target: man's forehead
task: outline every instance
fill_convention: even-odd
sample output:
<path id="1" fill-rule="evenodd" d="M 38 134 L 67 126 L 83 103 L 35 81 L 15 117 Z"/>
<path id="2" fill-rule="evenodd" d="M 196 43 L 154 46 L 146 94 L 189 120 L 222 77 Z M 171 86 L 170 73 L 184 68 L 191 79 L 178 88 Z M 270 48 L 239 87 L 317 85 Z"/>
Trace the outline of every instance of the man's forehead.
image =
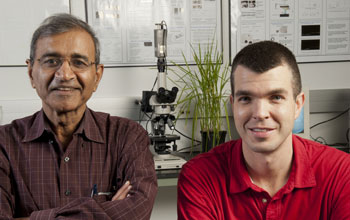
<path id="1" fill-rule="evenodd" d="M 261 86 L 267 86 L 273 90 L 281 88 L 281 84 L 285 84 L 285 89 L 292 88 L 292 72 L 288 65 L 281 65 L 268 70 L 262 73 L 256 72 L 242 65 L 237 66 L 236 70 L 234 72 L 234 86 L 235 92 L 238 90 L 245 90 L 245 88 L 248 84 L 255 85 L 257 90 L 261 84 Z"/>
<path id="2" fill-rule="evenodd" d="M 44 54 L 60 54 L 61 56 L 65 56 L 69 57 L 75 54 L 79 54 L 93 58 L 95 54 L 94 42 L 91 36 L 85 31 L 77 29 L 74 29 L 69 31 L 53 35 L 40 37 L 37 42 L 36 49 L 36 55 L 40 57 Z"/>
<path id="3" fill-rule="evenodd" d="M 234 96 L 255 96 L 259 94 L 259 96 L 263 96 L 280 95 L 288 95 L 289 93 L 287 89 L 285 88 L 273 87 L 265 89 L 262 92 L 258 89 L 260 88 L 254 89 L 244 89 L 246 88 L 236 90 L 234 94 Z"/>
<path id="4" fill-rule="evenodd" d="M 290 69 L 289 65 L 282 63 L 282 64 L 267 70 L 264 72 L 258 72 L 251 69 L 250 68 L 243 65 L 237 65 L 236 69 L 235 70 L 232 74 L 234 79 L 241 77 L 246 77 L 249 73 L 249 76 L 254 77 L 258 77 L 263 76 L 269 73 L 274 72 L 278 72 L 280 76 L 280 77 L 284 77 L 292 79 L 292 75 L 293 76 L 291 68 Z"/>

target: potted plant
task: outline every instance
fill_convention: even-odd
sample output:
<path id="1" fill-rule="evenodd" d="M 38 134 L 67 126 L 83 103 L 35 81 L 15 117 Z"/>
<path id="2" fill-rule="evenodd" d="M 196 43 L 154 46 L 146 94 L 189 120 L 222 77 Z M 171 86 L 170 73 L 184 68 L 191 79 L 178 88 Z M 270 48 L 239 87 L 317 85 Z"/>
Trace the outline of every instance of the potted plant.
<path id="1" fill-rule="evenodd" d="M 223 128 L 223 123 L 222 116 L 225 115 L 228 131 L 230 131 L 227 104 L 229 94 L 225 86 L 229 81 L 230 73 L 228 65 L 223 64 L 223 57 L 222 53 L 218 52 L 217 48 L 212 40 L 203 51 L 199 43 L 197 52 L 191 44 L 191 49 L 195 65 L 190 65 L 184 54 L 182 54 L 184 61 L 184 65 L 173 63 L 178 70 L 172 69 L 170 70 L 177 76 L 177 80 L 172 80 L 180 89 L 177 102 L 178 117 L 185 114 L 186 124 L 188 119 L 192 119 L 192 146 L 194 146 L 195 135 L 198 131 L 198 123 L 202 137 L 202 152 L 205 152 L 225 141 L 226 132 Z"/>

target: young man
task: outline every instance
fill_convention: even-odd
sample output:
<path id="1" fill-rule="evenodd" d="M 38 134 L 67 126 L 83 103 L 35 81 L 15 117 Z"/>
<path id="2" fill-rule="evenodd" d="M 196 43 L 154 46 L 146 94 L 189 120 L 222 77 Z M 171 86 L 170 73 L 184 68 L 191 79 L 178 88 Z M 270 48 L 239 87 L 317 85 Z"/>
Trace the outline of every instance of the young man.
<path id="1" fill-rule="evenodd" d="M 292 130 L 294 122 L 301 110 L 304 102 L 304 95 L 301 90 L 301 82 L 299 70 L 294 55 L 285 47 L 275 42 L 265 41 L 247 46 L 240 51 L 235 58 L 232 65 L 231 85 L 232 89 L 231 102 L 236 127 L 241 139 L 228 142 L 194 158 L 183 167 L 178 181 L 178 213 L 179 219 L 211 219 L 216 220 L 233 219 L 274 219 L 293 220 L 297 219 L 320 220 L 332 219 L 341 220 L 350 219 L 350 155 L 332 148 L 292 135 Z"/>
<path id="2" fill-rule="evenodd" d="M 58 14 L 46 19 L 33 35 L 31 46 L 30 58 L 27 62 L 30 81 L 42 101 L 42 109 L 31 116 L 13 121 L 10 125 L 0 126 L 0 219 L 10 219 L 18 217 L 32 219 L 149 219 L 157 190 L 156 178 L 152 154 L 149 150 L 149 139 L 146 131 L 134 121 L 99 112 L 95 112 L 86 107 L 86 103 L 96 89 L 101 79 L 104 67 L 100 62 L 100 52 L 98 39 L 88 24 L 68 14 Z"/>

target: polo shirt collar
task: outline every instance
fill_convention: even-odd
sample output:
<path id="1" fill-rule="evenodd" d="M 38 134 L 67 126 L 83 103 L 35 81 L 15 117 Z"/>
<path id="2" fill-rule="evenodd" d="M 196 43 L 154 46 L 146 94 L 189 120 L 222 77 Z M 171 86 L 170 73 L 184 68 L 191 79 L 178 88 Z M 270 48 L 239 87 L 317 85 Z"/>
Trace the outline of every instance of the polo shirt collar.
<path id="1" fill-rule="evenodd" d="M 232 154 L 229 161 L 230 179 L 230 187 L 229 191 L 231 194 L 234 193 L 238 193 L 246 191 L 246 190 L 252 186 L 252 184 L 246 168 L 242 150 L 242 139 L 238 139 L 232 147 Z"/>
<path id="2" fill-rule="evenodd" d="M 294 188 L 307 188 L 316 186 L 316 180 L 314 172 L 311 165 L 311 162 L 306 151 L 305 146 L 302 139 L 294 135 L 293 136 L 292 140 L 293 144 L 293 159 L 291 173 L 285 188 L 291 191 Z M 251 181 L 247 171 L 243 155 L 242 148 L 242 140 L 240 139 L 233 145 L 231 160 L 229 165 L 230 169 L 230 188 L 229 192 L 232 194 L 244 192 L 250 188 L 256 190 L 257 188 Z"/>
<path id="3" fill-rule="evenodd" d="M 294 154 L 293 156 L 294 160 L 293 163 L 293 167 L 295 171 L 295 174 L 294 187 L 299 188 L 305 188 L 312 187 L 316 186 L 316 180 L 314 171 L 313 171 L 310 159 L 306 150 L 307 145 L 303 139 L 295 135 L 293 135 L 293 150 Z"/>
<path id="4" fill-rule="evenodd" d="M 88 139 L 92 141 L 101 143 L 105 143 L 105 136 L 103 133 L 103 129 L 98 128 L 102 126 L 99 126 L 97 121 L 93 115 L 94 113 L 88 108 L 86 108 L 84 115 L 79 125 L 74 134 L 83 134 Z M 45 114 L 42 109 L 33 115 L 33 119 L 31 124 L 29 124 L 25 131 L 26 134 L 22 140 L 24 142 L 29 142 L 39 138 L 46 132 L 52 132 L 51 128 L 49 125 L 48 120 Z"/>

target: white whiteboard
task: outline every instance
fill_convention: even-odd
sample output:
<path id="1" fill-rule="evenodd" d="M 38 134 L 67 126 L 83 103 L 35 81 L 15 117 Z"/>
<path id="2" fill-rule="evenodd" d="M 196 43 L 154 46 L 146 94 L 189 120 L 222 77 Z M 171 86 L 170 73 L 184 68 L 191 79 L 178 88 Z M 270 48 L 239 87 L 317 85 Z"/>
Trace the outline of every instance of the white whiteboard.
<path id="1" fill-rule="evenodd" d="M 264 40 L 272 40 L 281 43 L 290 49 L 294 54 L 298 62 L 313 62 L 336 61 L 343 61 L 350 60 L 350 0 L 254 0 L 231 0 L 231 58 L 233 58 L 237 52 L 248 44 Z"/>
<path id="2" fill-rule="evenodd" d="M 25 61 L 29 56 L 31 36 L 35 30 L 45 18 L 55 13 L 62 12 L 70 13 L 70 0 L 37 0 L 33 1 L 23 0 L 7 0 L 6 3 L 1 2 L 0 13 L 0 66 L 16 66 L 25 65 Z"/>

